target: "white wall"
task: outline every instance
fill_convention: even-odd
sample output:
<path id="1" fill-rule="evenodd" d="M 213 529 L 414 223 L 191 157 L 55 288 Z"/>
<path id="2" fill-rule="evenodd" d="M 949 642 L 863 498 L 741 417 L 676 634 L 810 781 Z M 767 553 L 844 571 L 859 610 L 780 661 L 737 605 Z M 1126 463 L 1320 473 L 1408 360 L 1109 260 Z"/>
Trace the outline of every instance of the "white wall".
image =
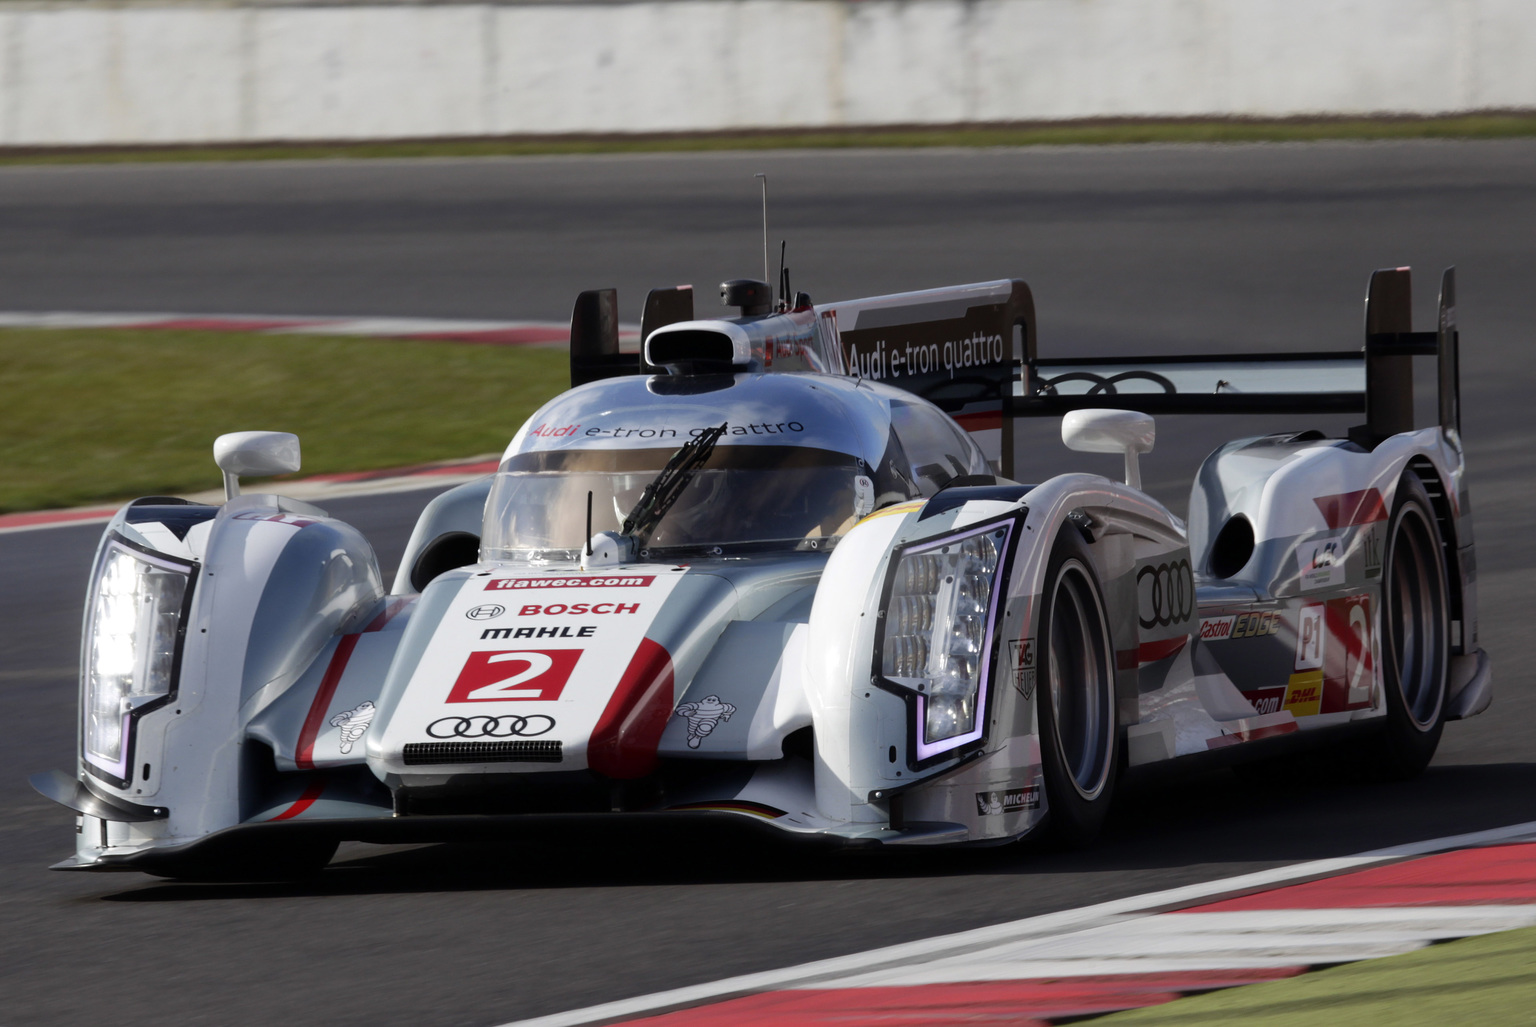
<path id="1" fill-rule="evenodd" d="M 0 146 L 415 137 L 1047 120 L 1110 116 L 1432 113 L 1498 108 L 1536 108 L 1536 0 L 671 0 L 667 2 L 293 6 L 193 2 L 105 6 L 94 3 L 8 3 L 0 7 Z"/>

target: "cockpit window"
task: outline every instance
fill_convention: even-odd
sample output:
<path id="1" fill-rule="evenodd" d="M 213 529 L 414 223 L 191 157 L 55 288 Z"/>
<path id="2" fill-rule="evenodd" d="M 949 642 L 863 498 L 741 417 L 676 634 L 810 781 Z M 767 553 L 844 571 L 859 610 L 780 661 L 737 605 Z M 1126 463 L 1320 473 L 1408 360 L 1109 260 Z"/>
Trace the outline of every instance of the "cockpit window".
<path id="1" fill-rule="evenodd" d="M 990 473 L 984 457 L 976 445 L 963 430 L 937 409 L 924 403 L 911 403 L 893 397 L 891 403 L 893 431 L 899 438 L 923 496 L 931 496 L 958 476 Z"/>
<path id="2" fill-rule="evenodd" d="M 857 520 L 854 477 L 873 473 L 856 458 L 846 453 L 804 446 L 724 445 L 715 448 L 707 463 L 692 476 L 682 494 L 653 531 L 647 544 L 652 555 L 711 549 L 796 548 L 810 540 L 830 540 L 844 534 Z M 669 448 L 643 449 L 594 448 L 539 451 L 514 455 L 502 464 L 488 501 L 482 543 L 486 559 L 574 559 L 585 543 L 588 492 L 592 495 L 592 532 L 618 531 L 646 487 L 677 450 Z"/>

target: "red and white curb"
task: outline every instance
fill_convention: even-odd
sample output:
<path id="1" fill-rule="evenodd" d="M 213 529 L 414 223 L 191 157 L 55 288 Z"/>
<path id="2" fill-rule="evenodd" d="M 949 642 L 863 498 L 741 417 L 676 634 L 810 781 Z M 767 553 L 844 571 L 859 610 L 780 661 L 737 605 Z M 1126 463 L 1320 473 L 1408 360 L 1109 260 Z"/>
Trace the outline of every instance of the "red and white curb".
<path id="1" fill-rule="evenodd" d="M 437 487 L 446 488 L 495 472 L 499 458 L 497 454 L 487 454 L 456 461 L 448 461 L 410 467 L 360 472 L 325 474 L 258 487 L 251 491 L 272 491 L 291 498 L 309 501 L 321 501 L 340 497 L 370 495 Z M 61 510 L 28 512 L 0 515 L 0 534 L 85 524 L 106 523 L 122 505 L 114 504 Z M 194 502 L 222 503 L 225 496 L 222 488 L 182 496 Z"/>
<path id="2" fill-rule="evenodd" d="M 491 345 L 568 346 L 569 324 L 532 321 L 483 321 L 442 319 L 369 317 L 364 318 L 146 313 L 0 312 L 0 328 L 67 328 L 213 331 L 275 335 L 298 334 L 401 339 Z M 446 487 L 495 471 L 495 454 L 423 466 L 350 473 L 321 475 L 279 484 L 274 489 L 291 498 L 309 500 L 403 491 L 439 485 Z M 121 504 L 77 508 L 0 515 L 0 534 L 78 524 L 108 522 Z M 620 349 L 638 351 L 639 326 L 620 324 Z M 222 490 L 211 490 L 182 497 L 203 502 L 222 502 Z"/>
<path id="3" fill-rule="evenodd" d="M 1536 822 L 1307 863 L 1134 897 L 792 967 L 517 1022 L 506 1027 L 576 1027 L 593 1024 L 633 1023 L 662 1027 L 789 1024 L 858 1027 L 971 1023 L 1044 1024 L 1166 1002 L 1185 994 L 1293 976 L 1310 969 L 1407 952 L 1434 942 L 1536 925 Z"/>
<path id="4" fill-rule="evenodd" d="M 0 312 L 0 328 L 64 328 L 164 330 L 191 330 L 275 335 L 296 334 L 391 338 L 496 345 L 563 346 L 569 343 L 569 323 L 530 321 L 489 321 L 446 319 L 368 317 L 359 318 L 329 317 L 144 313 L 28 312 Z M 639 337 L 638 325 L 620 325 L 620 347 L 638 349 Z"/>

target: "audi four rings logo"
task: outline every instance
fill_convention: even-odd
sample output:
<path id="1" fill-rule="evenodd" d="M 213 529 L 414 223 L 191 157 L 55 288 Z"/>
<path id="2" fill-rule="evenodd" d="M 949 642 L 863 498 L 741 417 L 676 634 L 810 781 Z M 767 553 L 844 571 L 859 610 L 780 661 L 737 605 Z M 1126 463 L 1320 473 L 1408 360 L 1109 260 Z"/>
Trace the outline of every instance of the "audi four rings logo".
<path id="1" fill-rule="evenodd" d="M 495 604 L 483 604 L 475 607 L 466 612 L 466 617 L 472 620 L 483 620 L 492 619 L 500 616 L 506 612 L 505 607 Z"/>
<path id="2" fill-rule="evenodd" d="M 445 717 L 433 722 L 426 730 L 430 737 L 441 739 L 460 738 L 494 738 L 535 737 L 546 734 L 555 727 L 555 719 L 544 715 L 504 715 L 500 716 L 476 715 L 464 717 Z"/>
<path id="3" fill-rule="evenodd" d="M 1142 628 L 1164 627 L 1190 619 L 1194 611 L 1195 591 L 1189 560 L 1181 559 L 1172 563 L 1144 566 L 1138 571 L 1136 580 L 1140 603 L 1140 624 Z M 1145 584 L 1150 579 L 1149 589 Z"/>

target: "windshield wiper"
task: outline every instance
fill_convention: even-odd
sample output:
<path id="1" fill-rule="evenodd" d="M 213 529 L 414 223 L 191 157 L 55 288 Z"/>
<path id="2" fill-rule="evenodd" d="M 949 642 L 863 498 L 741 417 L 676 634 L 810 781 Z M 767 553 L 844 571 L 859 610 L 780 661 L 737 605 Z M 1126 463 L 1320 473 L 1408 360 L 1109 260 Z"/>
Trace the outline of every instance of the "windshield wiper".
<path id="1" fill-rule="evenodd" d="M 620 534 L 631 539 L 636 550 L 644 546 L 663 518 L 681 495 L 693 476 L 708 460 L 717 442 L 727 431 L 728 421 L 717 427 L 706 429 L 696 438 L 680 447 L 654 479 L 645 488 L 638 502 L 625 519 Z"/>

